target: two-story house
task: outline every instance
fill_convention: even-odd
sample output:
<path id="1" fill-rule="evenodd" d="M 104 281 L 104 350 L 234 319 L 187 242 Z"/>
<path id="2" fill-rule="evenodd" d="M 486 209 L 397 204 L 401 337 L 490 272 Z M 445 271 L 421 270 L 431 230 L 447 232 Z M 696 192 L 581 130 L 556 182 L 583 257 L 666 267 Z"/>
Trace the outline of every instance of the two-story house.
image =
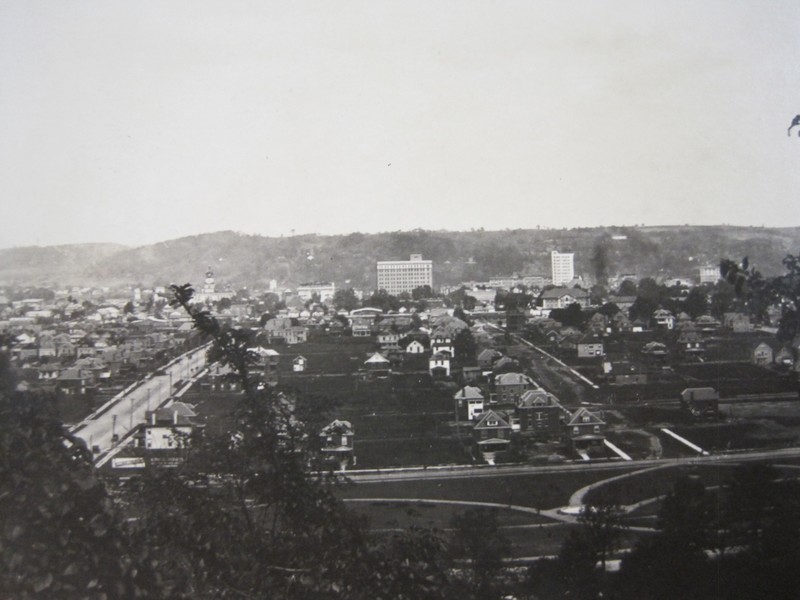
<path id="1" fill-rule="evenodd" d="M 457 420 L 465 419 L 469 421 L 473 421 L 484 413 L 484 397 L 480 388 L 473 386 L 465 386 L 454 395 L 454 399 L 456 403 L 456 414 Z"/>
<path id="2" fill-rule="evenodd" d="M 579 453 L 585 453 L 590 449 L 603 446 L 605 438 L 605 433 L 607 425 L 601 412 L 597 412 L 591 411 L 584 406 L 574 411 L 566 423 L 565 430 L 568 444 L 575 451 Z"/>
<path id="3" fill-rule="evenodd" d="M 495 392 L 493 400 L 498 403 L 505 403 L 516 404 L 520 397 L 528 390 L 538 387 L 531 378 L 524 374 L 512 372 L 510 373 L 502 373 L 495 376 L 494 384 Z"/>
<path id="4" fill-rule="evenodd" d="M 336 419 L 322 429 L 320 433 L 320 446 L 323 457 L 337 464 L 340 470 L 344 471 L 348 465 L 355 465 L 354 446 L 354 429 L 350 421 Z"/>
<path id="5" fill-rule="evenodd" d="M 563 421 L 568 412 L 553 394 L 541 389 L 537 389 L 524 392 L 517 403 L 516 412 L 520 422 L 520 431 L 529 432 L 545 437 L 557 435 L 561 433 Z"/>

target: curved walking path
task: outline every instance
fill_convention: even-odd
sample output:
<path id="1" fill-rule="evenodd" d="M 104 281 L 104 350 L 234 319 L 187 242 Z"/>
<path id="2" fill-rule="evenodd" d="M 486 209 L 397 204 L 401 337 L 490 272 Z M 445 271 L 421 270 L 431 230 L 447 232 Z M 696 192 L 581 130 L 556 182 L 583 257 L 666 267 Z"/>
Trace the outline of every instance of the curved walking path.
<path id="1" fill-rule="evenodd" d="M 584 503 L 584 498 L 587 493 L 592 490 L 603 486 L 611 482 L 623 480 L 649 472 L 667 468 L 673 465 L 658 465 L 656 466 L 630 472 L 599 481 L 593 483 L 577 490 L 570 498 L 569 503 L 570 506 L 582 506 Z"/>
<path id="2" fill-rule="evenodd" d="M 578 524 L 578 515 L 561 514 L 558 509 L 540 509 L 518 505 L 488 502 L 451 500 L 419 498 L 346 498 L 343 502 L 387 502 L 410 503 L 425 503 L 458 506 L 464 506 L 510 510 L 545 517 L 564 524 Z M 626 528 L 632 531 L 653 532 L 653 528 L 633 526 Z M 550 526 L 554 524 L 541 523 L 535 525 Z"/>

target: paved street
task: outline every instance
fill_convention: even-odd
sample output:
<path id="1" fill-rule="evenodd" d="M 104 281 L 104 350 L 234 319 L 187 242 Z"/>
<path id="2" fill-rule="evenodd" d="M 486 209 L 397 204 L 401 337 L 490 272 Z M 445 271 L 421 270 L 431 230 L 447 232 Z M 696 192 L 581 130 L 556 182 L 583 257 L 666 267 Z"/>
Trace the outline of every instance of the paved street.
<path id="1" fill-rule="evenodd" d="M 177 390 L 176 385 L 179 381 L 186 380 L 196 375 L 205 367 L 207 346 L 203 346 L 176 359 L 168 366 L 158 371 L 164 374 L 148 376 L 141 384 L 131 391 L 114 399 L 111 404 L 101 408 L 96 415 L 89 417 L 74 428 L 73 433 L 84 440 L 90 448 L 99 447 L 100 453 L 104 453 L 113 447 L 113 439 L 115 435 L 120 439 L 144 420 L 146 411 L 157 407 L 164 402 Z"/>

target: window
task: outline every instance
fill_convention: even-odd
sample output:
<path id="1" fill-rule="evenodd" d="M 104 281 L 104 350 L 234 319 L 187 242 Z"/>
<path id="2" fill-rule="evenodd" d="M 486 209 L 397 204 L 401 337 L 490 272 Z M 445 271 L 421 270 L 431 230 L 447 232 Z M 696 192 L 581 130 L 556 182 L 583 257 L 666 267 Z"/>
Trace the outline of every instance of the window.
<path id="1" fill-rule="evenodd" d="M 593 429 L 594 431 L 594 433 L 599 434 L 600 432 L 600 427 L 599 425 L 595 425 Z"/>

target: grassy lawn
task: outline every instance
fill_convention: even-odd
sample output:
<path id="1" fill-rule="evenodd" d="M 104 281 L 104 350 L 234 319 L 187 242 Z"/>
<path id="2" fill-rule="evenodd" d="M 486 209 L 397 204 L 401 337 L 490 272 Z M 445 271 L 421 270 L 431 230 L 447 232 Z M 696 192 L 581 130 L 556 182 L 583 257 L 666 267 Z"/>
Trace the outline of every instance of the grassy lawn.
<path id="1" fill-rule="evenodd" d="M 718 486 L 730 476 L 735 465 L 726 464 L 722 465 L 680 466 L 670 467 L 634 474 L 626 478 L 610 482 L 589 491 L 584 498 L 585 503 L 598 502 L 604 500 L 626 505 L 663 495 L 671 491 L 676 481 L 683 475 L 689 475 L 699 478 L 702 483 L 707 486 Z"/>
<path id="2" fill-rule="evenodd" d="M 613 476 L 607 471 L 573 471 L 561 473 L 544 473 L 500 476 L 488 478 L 459 478 L 427 479 L 383 482 L 360 482 L 342 488 L 339 493 L 342 498 L 378 498 L 463 500 L 470 501 L 505 503 L 544 509 L 560 507 L 567 504 L 572 493 L 583 486 Z"/>
<path id="3" fill-rule="evenodd" d="M 795 444 L 800 440 L 800 427 L 794 426 L 787 426 L 769 419 L 760 419 L 743 422 L 725 423 L 672 428 L 676 433 L 709 451 L 719 451 L 743 449 L 752 449 L 776 447 L 783 447 Z"/>
<path id="4" fill-rule="evenodd" d="M 452 520 L 454 516 L 472 508 L 468 506 L 442 505 L 427 502 L 350 502 L 347 506 L 356 513 L 365 517 L 376 535 L 389 535 L 399 529 L 404 529 L 412 526 L 438 530 L 442 536 L 446 537 L 452 534 Z M 564 541 L 576 526 L 553 521 L 547 518 L 512 510 L 496 509 L 499 531 L 507 538 L 510 544 L 509 557 L 517 557 L 553 555 L 558 553 Z"/>

